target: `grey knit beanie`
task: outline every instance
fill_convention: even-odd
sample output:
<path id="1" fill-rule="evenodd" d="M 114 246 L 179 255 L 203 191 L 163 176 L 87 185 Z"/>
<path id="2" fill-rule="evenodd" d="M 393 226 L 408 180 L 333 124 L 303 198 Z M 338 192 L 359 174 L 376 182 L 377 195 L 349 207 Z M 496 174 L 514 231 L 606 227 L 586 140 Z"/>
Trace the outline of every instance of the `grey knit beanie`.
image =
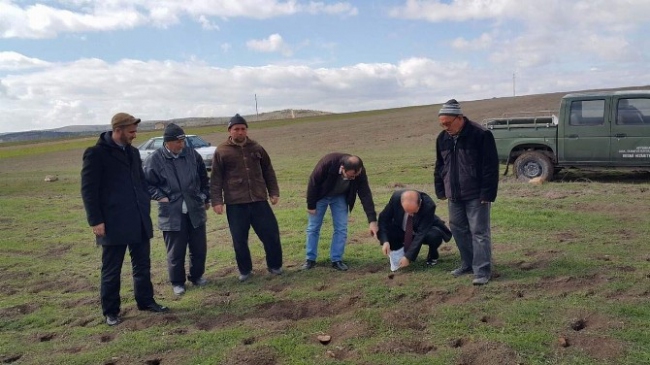
<path id="1" fill-rule="evenodd" d="M 455 116 L 463 114 L 459 103 L 454 99 L 450 99 L 450 100 L 443 104 L 439 112 L 438 116 L 445 115 L 451 115 Z"/>

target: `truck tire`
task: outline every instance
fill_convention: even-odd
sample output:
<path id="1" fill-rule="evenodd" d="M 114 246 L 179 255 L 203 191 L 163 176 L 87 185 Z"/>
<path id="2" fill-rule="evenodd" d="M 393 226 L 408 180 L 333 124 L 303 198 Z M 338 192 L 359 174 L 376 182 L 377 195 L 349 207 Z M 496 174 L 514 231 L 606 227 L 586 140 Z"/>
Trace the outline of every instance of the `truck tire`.
<path id="1" fill-rule="evenodd" d="M 515 175 L 519 181 L 528 182 L 532 179 L 537 178 L 542 181 L 548 181 L 552 180 L 554 172 L 554 167 L 549 157 L 538 151 L 530 151 L 522 154 L 515 160 L 514 165 Z"/>

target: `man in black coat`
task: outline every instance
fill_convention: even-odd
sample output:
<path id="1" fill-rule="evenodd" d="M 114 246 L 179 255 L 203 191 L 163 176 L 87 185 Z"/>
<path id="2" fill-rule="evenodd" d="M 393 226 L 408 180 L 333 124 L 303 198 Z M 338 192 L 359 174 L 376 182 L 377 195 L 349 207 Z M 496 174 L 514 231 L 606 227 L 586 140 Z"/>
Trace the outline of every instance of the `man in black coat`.
<path id="1" fill-rule="evenodd" d="M 450 227 L 461 257 L 461 265 L 450 273 L 455 277 L 474 273 L 472 284 L 477 285 L 486 285 L 491 278 L 492 261 L 490 215 L 491 203 L 495 201 L 497 195 L 499 175 L 499 161 L 494 137 L 490 131 L 464 116 L 460 105 L 454 98 L 443 104 L 439 112 L 439 122 L 443 130 L 436 139 L 436 160 L 434 174 L 434 182 L 436 195 L 439 199 L 448 201 Z"/>
<path id="2" fill-rule="evenodd" d="M 399 190 L 394 192 L 386 206 L 379 215 L 378 223 L 379 227 L 378 238 L 382 247 L 382 252 L 391 258 L 391 270 L 394 271 L 407 266 L 416 259 L 423 244 L 430 245 L 426 264 L 430 266 L 436 265 L 439 255 L 437 250 L 443 241 L 448 242 L 452 237 L 451 232 L 440 218 L 435 215 L 436 206 L 430 196 L 423 192 L 415 190 Z"/>
<path id="3" fill-rule="evenodd" d="M 108 325 L 115 325 L 119 323 L 120 302 L 120 276 L 126 250 L 128 246 L 131 259 L 135 299 L 140 310 L 156 312 L 166 312 L 167 308 L 156 303 L 153 297 L 153 288 L 150 277 L 150 238 L 154 237 L 150 213 L 150 199 L 142 167 L 142 163 L 138 150 L 131 145 L 136 136 L 139 120 L 126 113 L 118 113 L 112 119 L 112 131 L 102 133 L 96 145 L 87 149 L 83 156 L 83 165 L 81 173 L 81 193 L 88 221 L 96 238 L 97 244 L 102 246 L 101 291 L 102 310 Z"/>

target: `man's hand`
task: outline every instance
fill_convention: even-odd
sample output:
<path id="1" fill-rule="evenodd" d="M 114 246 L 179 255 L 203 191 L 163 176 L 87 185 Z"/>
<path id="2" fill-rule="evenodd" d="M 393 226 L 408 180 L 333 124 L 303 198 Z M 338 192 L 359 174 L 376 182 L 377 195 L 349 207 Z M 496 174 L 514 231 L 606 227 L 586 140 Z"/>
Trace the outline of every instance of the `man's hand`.
<path id="1" fill-rule="evenodd" d="M 410 262 L 408 258 L 404 257 L 402 257 L 399 262 L 399 268 L 404 268 L 409 266 L 410 264 Z"/>
<path id="2" fill-rule="evenodd" d="M 164 197 L 160 199 L 157 201 L 163 203 L 168 203 L 169 201 L 170 200 L 166 197 Z"/>
<path id="3" fill-rule="evenodd" d="M 314 209 L 308 209 L 307 211 L 310 215 L 314 215 L 316 214 L 316 210 Z"/>
<path id="4" fill-rule="evenodd" d="M 443 201 L 448 199 L 446 198 L 448 197 L 443 197 L 439 199 Z"/>
<path id="5" fill-rule="evenodd" d="M 279 201 L 279 197 L 277 196 L 271 196 L 270 199 L 270 201 L 272 205 L 276 205 Z"/>
<path id="6" fill-rule="evenodd" d="M 386 256 L 388 256 L 390 251 L 390 246 L 389 242 L 384 242 L 382 246 L 382 253 Z"/>
<path id="7" fill-rule="evenodd" d="M 369 230 L 370 234 L 372 237 L 376 237 L 378 232 L 378 226 L 376 221 L 369 223 Z"/>
<path id="8" fill-rule="evenodd" d="M 93 235 L 94 233 L 97 237 L 101 237 L 105 236 L 105 226 L 104 222 L 99 224 L 92 227 Z"/>
<path id="9" fill-rule="evenodd" d="M 223 214 L 223 204 L 218 204 L 213 206 L 213 210 L 215 213 L 220 215 Z"/>

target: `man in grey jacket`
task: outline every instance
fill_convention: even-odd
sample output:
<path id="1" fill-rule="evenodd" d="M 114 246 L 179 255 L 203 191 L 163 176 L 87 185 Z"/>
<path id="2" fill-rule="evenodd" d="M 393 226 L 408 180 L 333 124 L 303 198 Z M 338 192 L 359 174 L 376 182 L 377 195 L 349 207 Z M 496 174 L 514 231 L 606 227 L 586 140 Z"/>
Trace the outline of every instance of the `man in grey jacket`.
<path id="1" fill-rule="evenodd" d="M 193 149 L 185 146 L 185 133 L 178 125 L 171 123 L 164 130 L 164 145 L 147 158 L 144 163 L 144 171 L 151 199 L 158 201 L 158 223 L 163 235 L 166 246 L 169 278 L 175 295 L 185 294 L 185 259 L 186 251 L 189 247 L 189 274 L 186 279 L 198 286 L 204 286 L 207 282 L 204 275 L 207 248 L 206 239 L 206 211 L 209 207 L 209 181 L 202 157 Z"/>

